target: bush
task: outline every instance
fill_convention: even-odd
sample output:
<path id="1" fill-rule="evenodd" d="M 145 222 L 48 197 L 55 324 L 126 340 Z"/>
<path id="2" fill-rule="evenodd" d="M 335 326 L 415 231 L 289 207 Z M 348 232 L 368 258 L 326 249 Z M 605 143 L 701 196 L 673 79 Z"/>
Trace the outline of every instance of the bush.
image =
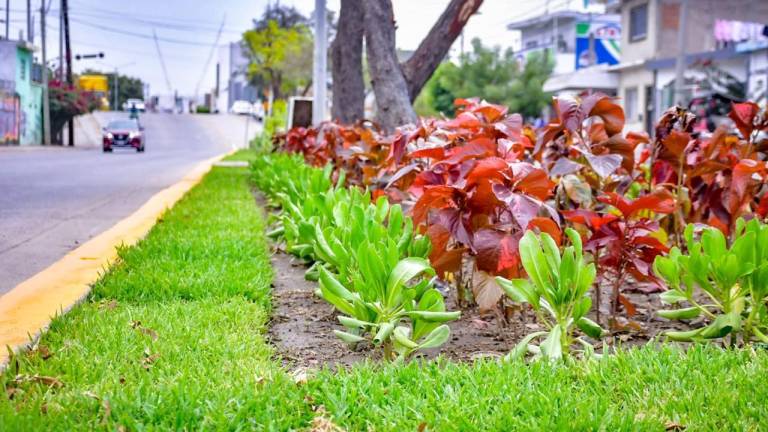
<path id="1" fill-rule="evenodd" d="M 272 114 L 265 117 L 263 124 L 263 130 L 261 134 L 253 139 L 250 144 L 251 148 L 259 152 L 270 152 L 273 148 L 272 138 L 275 134 L 284 130 L 287 123 L 287 105 L 285 100 L 274 100 L 273 105 Z"/>
<path id="2" fill-rule="evenodd" d="M 66 123 L 76 116 L 90 112 L 98 108 L 100 104 L 98 97 L 92 92 L 85 91 L 57 80 L 53 80 L 49 82 L 49 94 L 51 129 L 52 136 L 58 135 Z"/>

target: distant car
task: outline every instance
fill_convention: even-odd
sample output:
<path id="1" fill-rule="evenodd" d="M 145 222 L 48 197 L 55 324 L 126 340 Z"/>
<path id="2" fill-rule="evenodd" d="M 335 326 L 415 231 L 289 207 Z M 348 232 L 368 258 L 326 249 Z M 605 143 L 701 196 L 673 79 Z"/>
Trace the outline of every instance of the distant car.
<path id="1" fill-rule="evenodd" d="M 144 129 L 136 119 L 122 119 L 110 121 L 107 126 L 103 128 L 103 152 L 112 152 L 114 148 L 132 148 L 139 152 L 144 152 L 145 148 L 145 142 Z"/>
<path id="2" fill-rule="evenodd" d="M 253 106 L 250 102 L 243 100 L 237 100 L 231 105 L 230 112 L 235 114 L 242 115 L 251 115 L 253 112 Z"/>
<path id="3" fill-rule="evenodd" d="M 134 106 L 139 112 L 145 112 L 146 108 L 144 100 L 133 98 L 129 98 L 124 102 L 122 107 L 124 111 L 129 111 Z"/>

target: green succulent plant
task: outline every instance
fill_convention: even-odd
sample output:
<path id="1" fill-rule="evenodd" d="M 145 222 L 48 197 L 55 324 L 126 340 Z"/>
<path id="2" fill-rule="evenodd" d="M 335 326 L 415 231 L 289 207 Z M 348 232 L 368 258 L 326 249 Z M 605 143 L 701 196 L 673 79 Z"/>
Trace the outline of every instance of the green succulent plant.
<path id="1" fill-rule="evenodd" d="M 533 231 L 527 231 L 519 243 L 522 264 L 530 279 L 518 279 L 510 280 L 497 276 L 497 282 L 511 299 L 517 302 L 529 304 L 535 312 L 538 320 L 548 330 L 531 333 L 522 339 L 506 358 L 523 358 L 527 352 L 532 352 L 534 356 L 557 360 L 567 357 L 572 353 L 572 345 L 577 342 L 583 351 L 589 354 L 594 352 L 592 345 L 585 338 L 574 336 L 574 331 L 577 327 L 590 337 L 599 338 L 603 335 L 603 329 L 593 321 L 586 317 L 591 307 L 589 292 L 596 276 L 595 265 L 586 263 L 582 253 L 582 240 L 575 230 L 568 228 L 566 234 L 572 244 L 561 251 L 550 235 L 543 233 L 537 236 Z M 537 345 L 531 343 L 537 339 L 544 339 Z"/>

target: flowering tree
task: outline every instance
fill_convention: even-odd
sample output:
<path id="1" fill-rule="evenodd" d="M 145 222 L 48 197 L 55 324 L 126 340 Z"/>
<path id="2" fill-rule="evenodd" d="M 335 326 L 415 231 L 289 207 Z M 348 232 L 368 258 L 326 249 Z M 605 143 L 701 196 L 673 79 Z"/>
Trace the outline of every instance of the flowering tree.
<path id="1" fill-rule="evenodd" d="M 76 116 L 90 112 L 99 107 L 99 99 L 91 92 L 85 91 L 63 82 L 56 80 L 49 81 L 49 89 L 51 132 L 52 136 L 58 136 L 67 122 Z"/>

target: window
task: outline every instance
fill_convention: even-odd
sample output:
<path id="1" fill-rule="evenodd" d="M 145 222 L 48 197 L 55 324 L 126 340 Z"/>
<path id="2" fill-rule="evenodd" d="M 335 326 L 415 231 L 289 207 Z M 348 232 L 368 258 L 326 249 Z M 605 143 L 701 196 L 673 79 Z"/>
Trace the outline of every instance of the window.
<path id="1" fill-rule="evenodd" d="M 647 35 L 648 9 L 647 3 L 630 8 L 630 21 L 629 38 L 630 42 L 638 41 L 644 39 Z"/>
<path id="2" fill-rule="evenodd" d="M 638 112 L 638 91 L 637 87 L 625 88 L 624 99 L 624 105 L 626 117 L 627 121 L 636 121 Z"/>
<path id="3" fill-rule="evenodd" d="M 528 40 L 530 41 L 526 41 L 525 47 L 527 48 L 525 49 L 532 49 L 538 47 L 538 41 L 536 40 Z"/>
<path id="4" fill-rule="evenodd" d="M 27 70 L 27 64 L 25 59 L 20 59 L 20 78 L 21 82 L 26 80 Z"/>
<path id="5" fill-rule="evenodd" d="M 37 63 L 33 63 L 32 65 L 31 72 L 31 77 L 33 82 L 41 83 L 42 81 L 42 74 L 43 70 L 41 65 Z"/>

